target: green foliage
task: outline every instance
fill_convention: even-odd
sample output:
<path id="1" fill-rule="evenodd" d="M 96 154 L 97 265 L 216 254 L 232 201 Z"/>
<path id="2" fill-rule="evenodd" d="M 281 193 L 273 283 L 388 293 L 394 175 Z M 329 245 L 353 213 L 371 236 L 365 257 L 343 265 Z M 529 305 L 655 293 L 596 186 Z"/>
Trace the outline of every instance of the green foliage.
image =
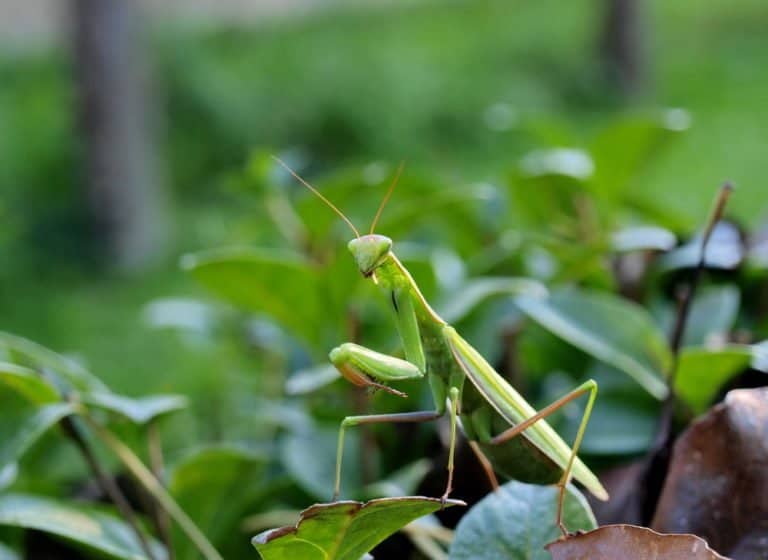
<path id="1" fill-rule="evenodd" d="M 86 526 L 100 525 L 103 512 L 80 506 L 81 489 L 94 487 L 93 476 L 57 424 L 72 415 L 113 476 L 124 474 L 84 419 L 120 435 L 143 458 L 164 448 L 168 491 L 227 559 L 254 555 L 240 524 L 246 516 L 297 510 L 331 495 L 337 424 L 344 415 L 412 411 L 429 405 L 429 389 L 422 384 L 403 385 L 410 398 L 362 394 L 340 380 L 325 359 L 329 348 L 349 338 L 396 355 L 400 350 L 385 300 L 358 274 L 344 246 L 352 235 L 336 217 L 267 156 L 278 152 L 366 232 L 400 157 L 409 165 L 376 230 L 387 235 L 431 303 L 538 408 L 551 402 L 588 377 L 601 387 L 580 454 L 589 465 L 619 465 L 651 447 L 673 362 L 667 340 L 701 240 L 690 234 L 706 213 L 710 186 L 726 173 L 741 183 L 732 213 L 745 222 L 718 228 L 687 326 L 675 379 L 681 421 L 706 410 L 743 373 L 760 376 L 759 347 L 741 343 L 767 339 L 764 251 L 748 230 L 763 208 L 762 130 L 754 116 L 764 107 L 759 71 L 766 63 L 759 24 L 765 8 L 759 2 L 715 3 L 691 13 L 688 4 L 655 2 L 657 102 L 674 105 L 684 98 L 687 109 L 619 109 L 590 66 L 596 12 L 550 0 L 517 9 L 511 28 L 508 1 L 487 3 L 412 4 L 342 11 L 245 30 L 194 31 L 165 30 L 154 46 L 166 101 L 168 174 L 178 207 L 175 247 L 187 276 L 166 263 L 141 280 L 69 270 L 90 262 L 82 200 L 77 199 L 79 160 L 67 103 L 73 96 L 65 64 L 56 56 L 0 60 L 0 219 L 0 240 L 3 328 L 30 335 L 66 355 L 14 335 L 0 333 L 0 487 L 0 502 L 7 508 L 55 502 L 41 530 L 63 536 L 56 512 L 76 510 Z M 434 485 L 444 466 L 439 435 L 431 425 L 405 428 L 379 426 L 349 433 L 343 492 L 356 498 L 410 494 Z M 464 516 L 451 555 L 480 548 L 470 521 L 496 546 L 531 533 L 540 541 L 553 536 L 550 489 L 510 484 Z M 573 402 L 551 421 L 568 442 L 574 436 L 581 405 Z M 0 532 L 0 560 L 23 549 L 20 522 Z M 171 534 L 179 560 L 197 557 L 193 546 L 175 524 Z M 130 529 L 122 525 L 118 557 L 141 557 Z M 742 72 L 752 87 L 735 87 Z M 512 523 L 517 515 L 533 524 Z"/>
<path id="2" fill-rule="evenodd" d="M 582 292 L 571 290 L 556 293 L 550 298 L 545 300 L 521 296 L 516 299 L 517 305 L 530 317 L 565 340 L 597 358 L 629 375 L 651 394 L 660 400 L 666 396 L 667 390 L 662 378 L 670 367 L 671 355 L 663 336 L 650 317 L 642 308 L 610 294 L 595 292 Z"/>
<path id="3" fill-rule="evenodd" d="M 403 498 L 386 498 L 374 500 L 366 503 L 347 501 L 316 505 L 302 512 L 296 526 L 270 530 L 253 538 L 253 543 L 263 560 L 278 560 L 298 558 L 309 560 L 358 560 L 385 538 L 412 521 L 442 508 L 465 504 L 452 499 L 444 504 L 438 499 L 418 497 Z"/>
<path id="4" fill-rule="evenodd" d="M 450 560 L 488 560 L 502 558 L 513 560 L 548 560 L 550 557 L 544 546 L 561 536 L 559 528 L 548 520 L 554 519 L 557 509 L 558 493 L 555 487 L 533 485 L 512 481 L 487 496 L 468 512 L 457 527 L 455 538 L 450 551 Z M 571 487 L 567 489 L 563 514 L 563 522 L 570 531 L 581 531 L 593 529 L 598 525 L 584 496 Z"/>
<path id="5" fill-rule="evenodd" d="M 123 560 L 136 560 L 145 556 L 127 525 L 113 514 L 102 509 L 89 506 L 78 505 L 72 502 L 64 503 L 60 501 L 22 494 L 5 494 L 0 496 L 0 525 L 40 530 L 63 538 L 90 550 L 98 552 L 102 557 Z M 157 543 L 152 543 L 154 554 L 163 554 L 162 549 Z"/>

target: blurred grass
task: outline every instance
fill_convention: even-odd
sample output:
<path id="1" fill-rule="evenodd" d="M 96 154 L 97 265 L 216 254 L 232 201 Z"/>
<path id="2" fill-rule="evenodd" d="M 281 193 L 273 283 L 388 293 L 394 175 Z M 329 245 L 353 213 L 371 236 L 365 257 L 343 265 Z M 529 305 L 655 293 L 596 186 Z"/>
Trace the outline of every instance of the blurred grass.
<path id="1" fill-rule="evenodd" d="M 405 158 L 413 165 L 434 168 L 438 174 L 472 180 L 495 180 L 531 146 L 531 136 L 514 128 L 501 132 L 488 129 L 482 117 L 493 104 L 506 103 L 516 115 L 539 118 L 539 135 L 559 136 L 561 128 L 581 139 L 623 107 L 598 78 L 594 57 L 598 20 L 597 2 L 541 0 L 535 3 L 496 0 L 484 2 L 395 3 L 371 7 L 345 7 L 303 19 L 275 21 L 253 29 L 155 29 L 155 42 L 167 130 L 166 153 L 178 214 L 174 253 L 237 241 L 248 243 L 248 211 L 220 187 L 256 145 L 273 150 L 299 145 L 324 164 Z M 164 389 L 206 395 L 224 370 L 252 371 L 250 358 L 234 352 L 227 358 L 190 352 L 173 334 L 149 331 L 141 321 L 140 306 L 158 296 L 202 293 L 178 270 L 174 255 L 145 277 L 119 278 L 72 264 L 84 256 L 82 206 L 73 195 L 79 187 L 78 145 L 70 129 L 72 93 L 65 61 L 53 53 L 0 59 L 0 172 L 3 257 L 10 265 L 0 271 L 2 328 L 23 334 L 61 351 L 77 351 L 115 389 L 135 394 Z M 763 168 L 766 144 L 762 118 L 768 89 L 768 48 L 765 43 L 768 5 L 757 0 L 670 3 L 656 0 L 650 4 L 651 91 L 638 101 L 641 107 L 686 107 L 693 116 L 693 128 L 668 150 L 637 186 L 650 198 L 663 201 L 691 229 L 702 220 L 716 184 L 728 177 L 741 187 L 731 209 L 749 226 L 765 215 Z"/>

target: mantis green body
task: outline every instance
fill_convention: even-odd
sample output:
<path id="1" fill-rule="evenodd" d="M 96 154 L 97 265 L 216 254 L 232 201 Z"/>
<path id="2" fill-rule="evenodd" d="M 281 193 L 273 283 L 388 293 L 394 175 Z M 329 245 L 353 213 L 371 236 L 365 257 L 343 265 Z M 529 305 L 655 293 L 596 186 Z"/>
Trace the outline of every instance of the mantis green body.
<path id="1" fill-rule="evenodd" d="M 449 413 L 451 427 L 448 464 L 448 482 L 442 498 L 447 499 L 452 489 L 457 420 L 461 419 L 461 427 L 494 483 L 495 478 L 488 464 L 513 478 L 535 483 L 556 483 L 560 490 L 556 522 L 564 532 L 562 512 L 565 489 L 572 476 L 596 497 L 605 501 L 609 496 L 598 479 L 577 455 L 597 392 L 597 385 L 592 379 L 538 412 L 452 327 L 437 314 L 424 298 L 412 276 L 392 251 L 392 240 L 373 233 L 361 237 L 346 217 L 312 187 L 278 160 L 290 172 L 334 209 L 350 225 L 357 237 L 347 244 L 362 275 L 376 283 L 391 303 L 405 359 L 390 356 L 353 343 L 345 343 L 331 350 L 329 357 L 342 376 L 357 386 L 370 386 L 406 396 L 388 386 L 390 382 L 426 378 L 431 389 L 436 409 L 429 411 L 347 417 L 342 421 L 339 434 L 334 500 L 339 496 L 345 430 L 352 426 L 374 423 L 414 423 L 435 420 Z M 569 446 L 543 418 L 585 393 L 589 399 L 573 445 Z M 392 190 L 394 182 L 377 213 L 374 225 Z M 486 453 L 494 460 L 489 463 Z"/>

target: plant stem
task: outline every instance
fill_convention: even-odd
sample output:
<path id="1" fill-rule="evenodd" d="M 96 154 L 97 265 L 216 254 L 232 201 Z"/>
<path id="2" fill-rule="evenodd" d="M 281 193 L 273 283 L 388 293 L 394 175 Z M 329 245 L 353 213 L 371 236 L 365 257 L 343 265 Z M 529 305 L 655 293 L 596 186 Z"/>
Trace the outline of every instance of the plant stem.
<path id="1" fill-rule="evenodd" d="M 152 420 L 149 424 L 147 428 L 149 455 L 151 468 L 154 475 L 157 480 L 162 480 L 164 468 L 164 463 L 161 438 L 157 420 Z M 170 530 L 170 520 L 167 511 L 156 502 L 154 504 L 155 523 L 160 537 L 166 548 L 168 560 L 175 560 L 175 555 Z"/>
<path id="2" fill-rule="evenodd" d="M 206 560 L 224 560 L 200 530 L 151 472 L 128 446 L 115 436 L 112 432 L 86 417 L 85 419 L 100 438 L 115 454 L 132 474 L 169 514 L 178 524 L 181 529 L 197 548 Z"/>
<path id="3" fill-rule="evenodd" d="M 144 534 L 139 525 L 135 514 L 127 499 L 115 482 L 102 468 L 96 456 L 75 421 L 70 417 L 65 417 L 59 423 L 65 435 L 72 441 L 87 463 L 103 493 L 107 495 L 134 532 L 141 547 L 149 560 L 155 560 L 155 557 Z"/>
<path id="4" fill-rule="evenodd" d="M 673 362 L 668 377 L 669 394 L 667 400 L 674 400 L 674 389 L 680 350 L 688 319 L 692 302 L 704 271 L 706 262 L 706 251 L 713 231 L 716 225 L 720 220 L 728 200 L 733 190 L 733 186 L 729 183 L 725 183 L 720 190 L 706 225 L 702 239 L 698 261 L 688 285 L 681 298 L 670 341 L 670 345 L 673 356 Z"/>

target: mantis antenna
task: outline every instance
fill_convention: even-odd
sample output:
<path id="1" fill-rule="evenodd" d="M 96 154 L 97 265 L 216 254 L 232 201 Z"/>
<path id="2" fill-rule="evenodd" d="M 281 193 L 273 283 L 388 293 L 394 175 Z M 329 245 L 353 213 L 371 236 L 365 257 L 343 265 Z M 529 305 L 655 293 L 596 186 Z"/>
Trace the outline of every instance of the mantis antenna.
<path id="1" fill-rule="evenodd" d="M 357 237 L 360 238 L 360 235 L 358 231 L 349 219 L 332 203 L 323 195 L 294 171 L 284 162 L 276 156 L 272 155 L 271 157 L 286 170 L 296 179 L 324 202 L 340 217 L 347 223 Z"/>
<path id="2" fill-rule="evenodd" d="M 370 234 L 373 234 L 378 221 L 381 215 L 397 184 L 404 167 L 404 162 L 401 162 L 397 170 L 396 174 L 385 195 L 378 209 L 370 229 Z"/>

